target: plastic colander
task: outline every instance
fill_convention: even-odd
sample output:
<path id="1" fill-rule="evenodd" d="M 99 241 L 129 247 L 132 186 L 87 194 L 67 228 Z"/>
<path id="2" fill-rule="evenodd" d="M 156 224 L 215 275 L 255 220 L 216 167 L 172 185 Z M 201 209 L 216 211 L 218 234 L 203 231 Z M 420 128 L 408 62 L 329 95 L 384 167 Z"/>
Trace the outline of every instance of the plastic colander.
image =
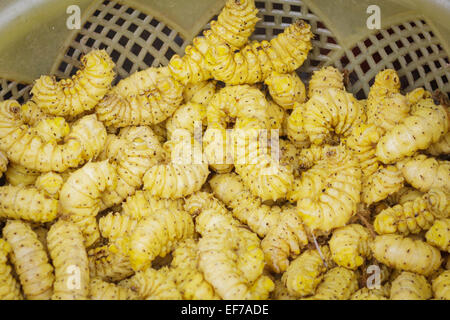
<path id="1" fill-rule="evenodd" d="M 31 83 L 42 74 L 53 74 L 59 77 L 67 77 L 73 75 L 79 66 L 80 55 L 88 52 L 93 48 L 104 48 L 116 62 L 119 78 L 151 66 L 166 65 L 173 54 L 183 54 L 185 48 L 208 24 L 224 5 L 224 0 L 130 0 L 126 1 L 50 0 L 1 0 L 0 5 L 0 100 L 13 98 L 22 102 L 28 99 Z M 404 91 L 422 86 L 431 91 L 438 89 L 450 96 L 449 42 L 450 38 L 450 0 L 255 0 L 260 19 L 252 38 L 260 40 L 274 37 L 295 20 L 304 18 L 311 26 L 315 37 L 309 58 L 298 72 L 306 82 L 311 72 L 323 66 L 332 65 L 348 71 L 349 81 L 348 89 L 361 99 L 366 97 L 376 74 L 387 67 L 397 69 Z M 73 11 L 67 9 L 75 4 L 81 10 L 80 29 L 69 29 L 66 24 Z M 375 4 L 380 11 L 381 29 L 369 29 L 366 22 L 372 15 L 368 7 Z"/>

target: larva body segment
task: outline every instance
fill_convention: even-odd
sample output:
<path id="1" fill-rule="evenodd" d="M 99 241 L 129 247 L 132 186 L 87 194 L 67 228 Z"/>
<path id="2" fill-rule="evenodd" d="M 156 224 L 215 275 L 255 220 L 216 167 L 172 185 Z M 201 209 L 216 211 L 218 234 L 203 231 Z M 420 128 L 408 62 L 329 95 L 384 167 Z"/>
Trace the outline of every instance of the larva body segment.
<path id="1" fill-rule="evenodd" d="M 213 80 L 209 81 L 204 81 L 196 83 L 187 84 L 184 88 L 183 94 L 184 102 L 191 102 L 201 104 L 207 106 L 209 102 L 214 95 L 216 91 L 216 81 Z"/>
<path id="2" fill-rule="evenodd" d="M 220 44 L 209 48 L 205 55 L 207 67 L 211 72 L 214 79 L 233 85 L 246 83 L 251 84 L 264 81 L 269 75 L 273 71 L 283 74 L 292 72 L 301 66 L 306 59 L 308 53 L 312 47 L 311 44 L 312 34 L 310 30 L 310 26 L 302 20 L 298 21 L 285 28 L 284 32 L 269 41 L 258 42 L 254 41 L 237 51 L 226 44 Z"/>
<path id="3" fill-rule="evenodd" d="M 89 289 L 89 272 L 88 259 L 85 248 L 83 235 L 76 225 L 68 221 L 60 220 L 52 225 L 48 233 L 47 240 L 49 252 L 55 269 L 55 280 L 53 290 L 52 300 L 83 300 L 88 299 Z"/>
<path id="4" fill-rule="evenodd" d="M 274 71 L 263 82 L 268 86 L 269 92 L 273 100 L 279 105 L 285 109 L 292 109 L 295 102 L 303 103 L 306 99 L 306 91 L 305 87 L 303 83 L 297 74 L 293 72 L 286 74 L 281 74 Z"/>
<path id="5" fill-rule="evenodd" d="M 81 58 L 82 68 L 70 79 L 64 79 L 58 82 L 54 77 L 46 76 L 41 76 L 35 83 L 31 91 L 33 95 L 32 100 L 46 113 L 58 116 L 68 116 L 73 117 L 85 111 L 91 110 L 100 101 L 110 88 L 112 82 L 115 76 L 114 69 L 115 65 L 105 50 L 93 50 Z"/>
<path id="6" fill-rule="evenodd" d="M 441 137 L 447 133 L 448 129 L 448 117 L 446 111 L 443 106 L 436 106 L 432 99 L 423 99 L 412 108 L 411 115 L 401 123 L 395 126 L 382 137 L 377 145 L 376 154 L 379 160 L 387 164 L 395 162 L 405 157 L 412 156 L 416 151 L 426 149 L 432 144 L 439 141 Z"/>
<path id="7" fill-rule="evenodd" d="M 373 124 L 384 131 L 389 131 L 402 122 L 407 117 L 410 110 L 410 105 L 406 96 L 403 96 L 400 92 L 400 80 L 398 75 L 395 70 L 387 69 L 380 72 L 376 75 L 374 84 L 370 87 L 369 95 L 367 101 L 367 111 L 368 123 Z"/>
<path id="8" fill-rule="evenodd" d="M 362 200 L 365 204 L 370 205 L 373 203 L 383 200 L 392 194 L 398 191 L 402 188 L 404 182 L 404 178 L 401 171 L 395 166 L 389 165 L 390 166 L 380 167 L 379 169 L 369 176 L 364 178 L 362 182 Z"/>
<path id="9" fill-rule="evenodd" d="M 0 239 L 0 300 L 22 300 L 23 298 L 20 290 L 20 286 L 12 274 L 12 269 L 8 262 L 8 254 L 12 251 L 11 247 L 4 239 Z"/>
<path id="10" fill-rule="evenodd" d="M 391 195 L 386 199 L 389 203 L 393 205 L 398 204 L 403 204 L 409 201 L 412 201 L 419 197 L 421 197 L 424 193 L 420 191 L 410 187 L 405 186 L 395 193 Z"/>
<path id="11" fill-rule="evenodd" d="M 8 183 L 12 186 L 17 186 L 21 185 L 24 186 L 33 185 L 41 173 L 41 172 L 29 169 L 19 164 L 14 163 L 10 162 L 5 173 L 5 177 Z"/>
<path id="12" fill-rule="evenodd" d="M 178 108 L 175 112 L 172 117 L 167 120 L 166 125 L 168 137 L 170 139 L 174 132 L 179 129 L 188 130 L 192 134 L 194 134 L 195 129 L 202 130 L 204 125 L 206 127 L 206 106 L 198 103 L 192 102 L 188 102 Z"/>
<path id="13" fill-rule="evenodd" d="M 260 19 L 256 15 L 258 11 L 255 7 L 254 0 L 248 0 L 240 1 L 228 0 L 219 15 L 217 21 L 211 21 L 211 30 L 203 31 L 203 36 L 194 38 L 193 44 L 186 47 L 184 56 L 173 55 L 169 63 L 169 68 L 173 76 L 179 81 L 185 85 L 191 83 L 197 83 L 209 79 L 211 75 L 204 57 L 209 48 L 225 43 L 235 49 L 240 48 L 246 44 L 255 27 L 256 22 Z"/>
<path id="14" fill-rule="evenodd" d="M 12 186 L 8 185 L 0 187 L 0 217 L 15 219 L 20 219 L 37 222 L 48 222 L 54 220 L 58 214 L 58 200 L 48 197 L 45 193 L 40 191 L 33 187 Z"/>
<path id="15" fill-rule="evenodd" d="M 289 258 L 300 254 L 300 250 L 308 244 L 307 234 L 300 217 L 297 213 L 295 208 L 291 208 L 282 211 L 276 225 L 271 227 L 262 241 L 261 246 L 265 256 L 266 263 L 271 270 L 277 273 L 282 273 L 288 268 L 289 262 Z"/>
<path id="16" fill-rule="evenodd" d="M 232 209 L 233 216 L 243 223 L 248 225 L 252 231 L 256 232 L 260 236 L 265 236 L 271 228 L 277 225 L 280 216 L 280 212 L 268 206 L 262 204 L 260 199 L 252 195 L 252 193 L 245 187 L 241 178 L 234 173 L 215 175 L 209 182 L 212 189 L 217 198 L 223 201 L 226 205 Z"/>
<path id="17" fill-rule="evenodd" d="M 282 282 L 280 279 L 274 281 L 275 286 L 274 290 L 271 294 L 271 300 L 296 300 L 296 297 L 290 295 L 286 287 Z"/>
<path id="18" fill-rule="evenodd" d="M 445 270 L 447 271 L 442 272 L 439 276 L 432 280 L 432 288 L 434 295 L 435 299 L 446 300 L 450 300 L 450 270 Z"/>
<path id="19" fill-rule="evenodd" d="M 425 235 L 427 242 L 443 251 L 450 252 L 450 219 L 442 219 L 438 220 L 437 219 Z"/>
<path id="20" fill-rule="evenodd" d="M 314 300 L 346 300 L 350 299 L 351 295 L 357 290 L 359 286 L 356 272 L 342 267 L 336 267 L 326 272 L 323 278 L 323 281 L 317 288 L 315 295 L 311 297 Z"/>
<path id="21" fill-rule="evenodd" d="M 103 280 L 108 281 L 114 281 L 114 282 L 122 280 L 134 274 L 134 271 L 131 266 L 128 256 L 120 252 L 111 252 L 109 246 L 103 246 L 95 248 L 88 251 L 89 267 L 91 277 L 97 277 Z"/>
<path id="22" fill-rule="evenodd" d="M 143 178 L 144 188 L 153 195 L 158 197 L 174 199 L 185 197 L 199 190 L 206 181 L 209 174 L 208 164 L 204 160 L 200 144 L 194 139 L 192 134 L 186 130 L 177 130 L 175 135 L 163 146 L 168 150 L 167 154 L 166 163 L 158 164 L 150 168 L 145 174 Z"/>
<path id="23" fill-rule="evenodd" d="M 120 81 L 98 104 L 95 110 L 98 116 L 99 120 L 103 121 L 107 126 L 118 127 L 123 127 L 137 125 L 152 125 L 157 124 L 163 121 L 173 114 L 182 101 L 183 88 L 181 84 L 170 76 L 170 73 L 167 67 L 155 68 L 151 67 L 142 71 L 135 72 L 127 78 Z"/>
<path id="24" fill-rule="evenodd" d="M 416 274 L 411 272 L 403 271 L 392 283 L 390 298 L 392 300 L 426 300 L 432 297 L 432 293 L 431 286 L 423 275 Z"/>
<path id="25" fill-rule="evenodd" d="M 317 287 L 323 278 L 323 274 L 327 271 L 326 263 L 331 263 L 331 255 L 328 246 L 323 246 L 320 248 L 325 261 L 325 264 L 319 252 L 314 249 L 307 250 L 298 257 L 292 261 L 282 277 L 282 281 L 291 296 L 298 297 L 302 297 L 314 294 Z"/>
<path id="26" fill-rule="evenodd" d="M 414 157 L 406 159 L 403 161 L 396 164 L 402 172 L 406 182 L 415 188 L 423 192 L 427 192 L 432 188 L 441 189 L 450 194 L 450 161 L 436 159 L 432 157 L 428 157 L 425 155 L 418 155 Z"/>
<path id="27" fill-rule="evenodd" d="M 359 161 L 362 171 L 364 177 L 368 177 L 375 173 L 380 165 L 375 153 L 375 148 L 382 135 L 382 130 L 373 124 L 361 123 L 355 126 L 354 126 L 350 134 L 345 141 L 345 146 L 352 151 L 355 158 Z"/>
<path id="28" fill-rule="evenodd" d="M 36 180 L 35 185 L 37 189 L 42 191 L 47 195 L 53 198 L 58 199 L 59 197 L 59 193 L 64 182 L 64 178 L 59 174 L 53 172 L 49 172 L 47 173 L 41 174 Z"/>
<path id="29" fill-rule="evenodd" d="M 118 213 L 113 213 L 111 212 L 104 216 L 99 219 L 99 230 L 102 236 L 111 240 L 117 239 L 123 237 L 129 237 L 132 233 L 136 226 L 139 220 L 134 219 L 127 215 Z"/>
<path id="30" fill-rule="evenodd" d="M 114 136 L 108 140 L 106 148 L 106 156 L 116 164 L 117 178 L 117 186 L 113 189 L 107 190 L 101 195 L 102 205 L 102 209 L 107 208 L 120 203 L 127 197 L 134 194 L 135 190 L 141 187 L 143 181 L 143 177 L 147 170 L 158 163 L 163 159 L 162 148 L 152 149 L 144 139 L 138 138 L 133 139 L 119 138 Z M 154 143 L 158 143 L 155 136 Z"/>
<path id="31" fill-rule="evenodd" d="M 49 300 L 53 292 L 53 280 L 54 282 L 53 268 L 49 263 L 46 251 L 34 232 L 29 225 L 19 220 L 9 220 L 3 229 L 3 234 L 5 238 L 11 246 L 12 250 L 12 260 L 21 283 L 25 297 L 30 300 Z"/>
<path id="32" fill-rule="evenodd" d="M 215 294 L 214 289 L 205 279 L 202 272 L 199 269 L 198 262 L 198 244 L 192 239 L 187 239 L 176 248 L 172 254 L 173 258 L 171 265 L 171 274 L 183 298 L 187 300 L 205 300 L 218 299 L 219 297 Z"/>
<path id="33" fill-rule="evenodd" d="M 98 229 L 97 222 L 95 218 L 100 209 L 100 203 L 101 194 L 106 188 L 113 189 L 117 183 L 117 176 L 115 167 L 106 160 L 99 162 L 91 162 L 86 164 L 81 168 L 72 173 L 62 187 L 60 193 L 60 198 L 59 202 L 61 207 L 62 215 L 66 217 L 77 225 L 85 237 L 86 248 L 93 244 L 100 236 Z"/>
<path id="34" fill-rule="evenodd" d="M 430 146 L 426 151 L 429 155 L 437 156 L 446 154 L 450 154 L 450 132 L 447 132 L 439 141 L 432 144 Z"/>
<path id="35" fill-rule="evenodd" d="M 130 286 L 132 290 L 136 291 L 140 299 L 153 300 L 181 300 L 182 297 L 174 281 L 170 276 L 170 271 L 166 268 L 162 268 L 157 270 L 150 267 L 138 272 L 130 279 Z"/>
<path id="36" fill-rule="evenodd" d="M 155 214 L 146 217 L 141 220 L 136 227 L 134 232 L 131 237 L 130 244 L 130 250 L 129 254 L 131 264 L 134 270 L 143 270 L 150 265 L 151 261 L 158 256 L 164 256 L 174 249 L 177 243 L 185 239 L 192 237 L 194 232 L 194 225 L 191 217 L 187 212 L 174 210 L 160 209 Z"/>
<path id="37" fill-rule="evenodd" d="M 41 137 L 44 142 L 47 142 L 53 140 L 57 141 L 61 141 L 70 131 L 70 127 L 63 117 L 54 117 L 52 118 L 46 118 L 39 121 L 33 128 L 36 134 Z"/>
<path id="38" fill-rule="evenodd" d="M 369 245 L 370 241 L 370 234 L 368 230 L 359 224 L 351 224 L 337 229 L 333 231 L 333 234 L 329 242 L 330 249 L 333 260 L 337 265 L 350 269 L 355 270 L 364 263 L 365 258 L 369 257 L 371 253 Z"/>
<path id="39" fill-rule="evenodd" d="M 176 210 L 183 210 L 183 199 L 166 199 L 152 196 L 150 192 L 145 190 L 138 190 L 134 195 L 129 197 L 123 202 L 122 206 L 123 214 L 128 216 L 133 219 L 138 220 L 154 214 L 157 210 L 161 209 Z"/>
<path id="40" fill-rule="evenodd" d="M 370 289 L 366 287 L 360 289 L 351 295 L 350 301 L 351 300 L 388 300 L 389 294 L 389 292 L 385 293 L 384 287 L 379 289 L 373 288 L 375 289 Z"/>
<path id="41" fill-rule="evenodd" d="M 221 212 L 224 214 L 228 214 L 228 211 L 223 203 L 213 195 L 210 193 L 202 191 L 198 191 L 190 196 L 185 200 L 184 209 L 193 216 L 197 216 L 199 214 L 204 210 L 210 209 Z"/>
<path id="42" fill-rule="evenodd" d="M 90 282 L 90 287 L 89 296 L 91 300 L 131 300 L 133 295 L 129 289 L 119 286 L 113 283 L 109 283 L 100 279 L 93 278 Z"/>
<path id="43" fill-rule="evenodd" d="M 390 267 L 406 271 L 413 272 L 424 275 L 428 275 L 439 268 L 441 261 L 441 255 L 438 249 L 420 240 L 416 240 L 393 234 L 383 235 L 377 236 L 371 244 L 371 247 L 373 255 L 378 261 Z"/>
<path id="44" fill-rule="evenodd" d="M 328 152 L 326 158 L 318 162 L 314 167 L 303 173 L 302 177 L 296 186 L 291 199 L 298 199 L 297 204 L 297 210 L 305 225 L 314 230 L 320 230 L 324 232 L 328 232 L 335 228 L 344 226 L 356 212 L 357 206 L 360 200 L 361 182 L 361 170 L 356 162 L 345 149 L 340 147 L 332 151 Z"/>
<path id="45" fill-rule="evenodd" d="M 286 121 L 286 132 L 288 137 L 291 142 L 300 147 L 308 146 L 310 142 L 309 137 L 305 129 L 305 120 L 304 116 L 305 110 L 305 105 L 297 102 L 295 102 L 293 106 L 293 110 L 291 114 Z"/>

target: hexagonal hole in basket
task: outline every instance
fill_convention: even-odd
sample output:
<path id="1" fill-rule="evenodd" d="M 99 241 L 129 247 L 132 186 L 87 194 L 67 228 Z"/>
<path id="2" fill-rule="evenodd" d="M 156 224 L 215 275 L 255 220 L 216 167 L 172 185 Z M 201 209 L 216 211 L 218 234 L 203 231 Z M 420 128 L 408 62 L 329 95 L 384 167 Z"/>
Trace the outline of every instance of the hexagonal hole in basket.
<path id="1" fill-rule="evenodd" d="M 0 79 L 0 101 L 11 99 L 17 100 L 21 104 L 27 101 L 29 98 L 31 87 L 31 85 L 8 80 L 4 79 Z"/>

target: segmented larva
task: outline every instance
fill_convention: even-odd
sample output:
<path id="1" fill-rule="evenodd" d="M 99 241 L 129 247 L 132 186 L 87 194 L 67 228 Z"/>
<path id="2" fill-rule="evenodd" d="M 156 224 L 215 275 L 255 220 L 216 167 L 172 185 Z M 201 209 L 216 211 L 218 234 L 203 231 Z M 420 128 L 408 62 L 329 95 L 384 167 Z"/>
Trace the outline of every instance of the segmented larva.
<path id="1" fill-rule="evenodd" d="M 84 243 L 84 238 L 77 226 L 69 221 L 59 220 L 50 228 L 47 238 L 48 247 L 55 271 L 55 279 L 52 298 L 54 300 L 83 300 L 88 299 L 89 289 L 89 272 L 88 259 Z"/>
<path id="2" fill-rule="evenodd" d="M 37 236 L 28 224 L 19 220 L 9 220 L 3 229 L 3 234 L 5 238 L 11 246 L 12 250 L 12 261 L 19 278 L 26 299 L 33 300 L 48 300 L 52 297 L 54 277 L 52 265 L 49 263 L 46 251 Z"/>

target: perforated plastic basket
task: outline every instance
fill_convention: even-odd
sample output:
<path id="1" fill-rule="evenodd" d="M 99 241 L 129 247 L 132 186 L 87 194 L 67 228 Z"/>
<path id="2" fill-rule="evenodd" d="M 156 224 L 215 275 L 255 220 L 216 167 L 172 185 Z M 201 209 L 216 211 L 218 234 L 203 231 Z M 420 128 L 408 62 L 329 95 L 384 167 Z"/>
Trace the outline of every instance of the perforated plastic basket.
<path id="1" fill-rule="evenodd" d="M 133 72 L 151 66 L 166 65 L 173 54 L 183 54 L 184 49 L 198 33 L 208 26 L 208 22 L 216 15 L 224 4 L 224 0 L 127 0 L 120 1 L 56 0 L 3 0 L 0 4 L 0 99 L 14 98 L 23 101 L 27 99 L 32 81 L 42 74 L 54 74 L 60 77 L 67 77 L 73 74 L 78 66 L 80 55 L 94 48 L 105 48 L 116 63 L 119 76 L 124 77 Z M 349 71 L 349 89 L 359 98 L 366 97 L 376 73 L 387 67 L 396 69 L 400 75 L 403 89 L 408 90 L 422 86 L 429 90 L 438 89 L 450 95 L 449 39 L 450 35 L 450 1 L 427 0 L 256 0 L 260 20 L 252 37 L 259 40 L 272 38 L 296 19 L 301 18 L 311 24 L 315 37 L 309 58 L 299 71 L 306 81 L 312 71 L 326 65 L 332 65 Z M 65 26 L 69 15 L 66 11 L 70 5 L 77 5 L 81 12 L 81 29 L 71 31 Z M 381 29 L 370 30 L 365 23 L 370 15 L 366 10 L 371 4 L 380 7 Z"/>

